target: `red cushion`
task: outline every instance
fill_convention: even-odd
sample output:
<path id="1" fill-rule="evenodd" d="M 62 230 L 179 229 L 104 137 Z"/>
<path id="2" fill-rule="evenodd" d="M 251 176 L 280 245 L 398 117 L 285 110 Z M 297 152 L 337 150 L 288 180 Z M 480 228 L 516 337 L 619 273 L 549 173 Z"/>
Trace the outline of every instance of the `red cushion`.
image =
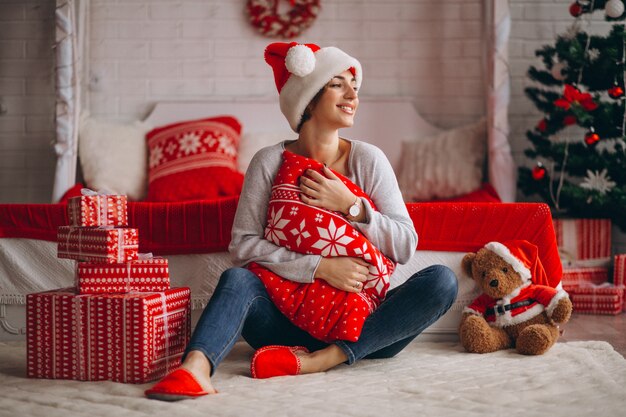
<path id="1" fill-rule="evenodd" d="M 206 199 L 211 199 L 216 197 L 238 195 L 241 191 L 244 175 L 236 170 L 241 126 L 237 119 L 229 115 L 175 123 L 155 129 L 146 134 L 149 152 L 149 180 L 147 201 L 176 201 Z"/>

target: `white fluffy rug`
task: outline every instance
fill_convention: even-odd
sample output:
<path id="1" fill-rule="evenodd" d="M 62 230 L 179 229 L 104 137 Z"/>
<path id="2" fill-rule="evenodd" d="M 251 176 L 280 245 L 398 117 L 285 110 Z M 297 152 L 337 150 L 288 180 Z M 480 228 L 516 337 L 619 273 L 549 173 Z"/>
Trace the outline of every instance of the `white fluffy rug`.
<path id="1" fill-rule="evenodd" d="M 342 365 L 327 373 L 253 381 L 249 376 L 249 360 L 253 350 L 240 342 L 220 368 L 214 380 L 221 394 L 177 403 L 166 403 L 144 399 L 141 392 L 150 385 L 128 385 L 117 383 L 26 379 L 25 374 L 25 346 L 23 342 L 0 343 L 0 416 L 24 416 L 67 417 L 76 415 L 125 417 L 130 416 L 284 416 L 438 416 L 594 416 L 623 416 L 626 408 L 626 360 L 605 342 L 573 342 L 556 344 L 547 354 L 537 357 L 520 356 L 511 350 L 484 355 L 467 354 L 457 343 L 438 343 L 414 342 L 395 358 L 387 360 L 365 360 L 351 367 Z"/>

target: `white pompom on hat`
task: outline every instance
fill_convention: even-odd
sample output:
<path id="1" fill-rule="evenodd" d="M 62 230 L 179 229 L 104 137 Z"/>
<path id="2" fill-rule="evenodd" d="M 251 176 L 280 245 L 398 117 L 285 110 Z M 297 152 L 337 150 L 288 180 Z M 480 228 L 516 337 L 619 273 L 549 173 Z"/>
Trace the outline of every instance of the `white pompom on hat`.
<path id="1" fill-rule="evenodd" d="M 321 48 L 314 44 L 299 44 L 295 42 L 287 43 L 278 42 L 268 45 L 265 51 L 265 60 L 272 67 L 279 96 L 281 110 L 287 119 L 292 129 L 296 132 L 306 107 L 315 96 L 332 78 L 346 70 L 350 70 L 354 75 L 356 82 L 356 87 L 360 88 L 362 81 L 362 70 L 360 62 L 336 47 L 329 47 Z"/>

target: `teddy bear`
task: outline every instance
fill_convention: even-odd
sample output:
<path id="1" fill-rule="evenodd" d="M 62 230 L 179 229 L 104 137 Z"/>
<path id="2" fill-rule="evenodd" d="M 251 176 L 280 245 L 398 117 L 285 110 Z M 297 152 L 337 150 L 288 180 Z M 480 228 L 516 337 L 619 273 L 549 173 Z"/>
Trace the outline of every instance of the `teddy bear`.
<path id="1" fill-rule="evenodd" d="M 514 240 L 502 243 L 490 242 L 475 253 L 467 253 L 462 260 L 462 268 L 476 283 L 482 294 L 464 309 L 459 330 L 460 339 L 463 346 L 467 351 L 475 353 L 486 353 L 514 347 L 520 354 L 531 355 L 539 355 L 547 352 L 556 341 L 559 335 L 559 324 L 564 324 L 569 320 L 572 310 L 572 304 L 566 292 L 561 288 L 554 288 L 548 285 L 549 280 L 539 259 L 537 246 L 525 240 Z"/>

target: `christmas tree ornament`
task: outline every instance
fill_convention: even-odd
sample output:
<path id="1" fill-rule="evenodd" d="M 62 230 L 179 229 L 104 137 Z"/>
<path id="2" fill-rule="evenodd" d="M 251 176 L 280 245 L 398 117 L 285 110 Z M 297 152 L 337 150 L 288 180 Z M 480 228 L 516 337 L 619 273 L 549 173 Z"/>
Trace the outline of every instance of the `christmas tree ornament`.
<path id="1" fill-rule="evenodd" d="M 586 170 L 587 177 L 580 183 L 580 187 L 592 191 L 596 191 L 601 194 L 605 194 L 610 191 L 615 187 L 616 183 L 608 176 L 608 172 L 606 168 L 601 171 L 597 171 Z"/>
<path id="2" fill-rule="evenodd" d="M 542 118 L 538 123 L 536 127 L 537 130 L 543 133 L 544 132 L 546 131 L 547 127 L 547 122 L 545 118 Z"/>
<path id="3" fill-rule="evenodd" d="M 575 116 L 573 115 L 566 115 L 563 119 L 563 124 L 566 126 L 573 125 L 577 123 L 577 120 Z"/>
<path id="4" fill-rule="evenodd" d="M 597 48 L 591 48 L 587 51 L 587 55 L 588 57 L 590 62 L 594 62 L 595 61 L 599 58 L 601 53 L 599 49 Z"/>
<path id="5" fill-rule="evenodd" d="M 620 98 L 624 96 L 624 89 L 616 83 L 615 84 L 615 85 L 608 90 L 608 94 L 611 98 L 616 99 Z"/>
<path id="6" fill-rule="evenodd" d="M 563 97 L 558 99 L 554 101 L 554 105 L 564 110 L 569 110 L 573 106 L 578 106 L 582 107 L 585 111 L 592 111 L 598 108 L 598 104 L 594 102 L 593 97 L 588 93 L 583 93 L 572 85 L 566 83 L 563 94 Z"/>
<path id="7" fill-rule="evenodd" d="M 597 144 L 600 140 L 600 136 L 594 131 L 593 126 L 585 135 L 584 140 L 586 144 L 590 147 L 592 147 Z"/>
<path id="8" fill-rule="evenodd" d="M 573 3 L 572 3 L 569 8 L 569 13 L 574 17 L 578 17 L 583 14 L 583 8 L 581 4 L 580 5 L 577 1 Z"/>
<path id="9" fill-rule="evenodd" d="M 624 3 L 620 0 L 609 0 L 605 6 L 605 13 L 607 17 L 612 18 L 618 18 L 622 16 L 625 10 Z"/>
<path id="10" fill-rule="evenodd" d="M 537 165 L 533 168 L 531 173 L 532 177 L 535 181 L 539 181 L 545 178 L 547 171 L 546 169 L 541 162 L 537 162 Z"/>
<path id="11" fill-rule="evenodd" d="M 566 78 L 565 72 L 567 69 L 567 64 L 562 62 L 557 62 L 555 63 L 554 63 L 551 70 L 551 74 L 555 80 L 562 81 Z"/>

